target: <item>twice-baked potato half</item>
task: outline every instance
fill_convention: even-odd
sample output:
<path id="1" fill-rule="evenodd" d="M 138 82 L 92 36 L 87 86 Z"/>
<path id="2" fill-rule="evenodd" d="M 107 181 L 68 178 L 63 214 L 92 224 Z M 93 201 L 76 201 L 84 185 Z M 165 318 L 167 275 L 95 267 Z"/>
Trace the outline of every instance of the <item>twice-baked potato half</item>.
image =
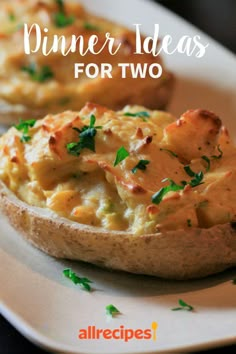
<path id="1" fill-rule="evenodd" d="M 1 23 L 0 36 L 1 51 L 0 60 L 0 122 L 11 124 L 17 121 L 19 116 L 23 119 L 42 117 L 49 113 L 57 113 L 67 109 L 78 110 L 82 108 L 87 101 L 97 102 L 112 109 L 119 109 L 128 104 L 138 104 L 157 109 L 165 108 L 171 96 L 173 84 L 173 75 L 166 70 L 160 57 L 155 57 L 151 54 L 134 54 L 135 50 L 136 36 L 135 32 L 105 19 L 96 17 L 85 10 L 77 1 L 69 0 L 60 1 L 52 0 L 1 0 L 0 5 L 0 19 Z M 146 75 L 145 79 L 132 77 L 131 70 L 127 68 L 127 77 L 122 79 L 122 68 L 118 67 L 118 63 L 132 63 L 140 65 L 146 62 L 149 66 L 157 62 L 163 66 L 163 75 L 158 79 Z M 74 63 L 95 63 L 99 66 L 104 63 L 112 64 L 112 78 L 104 77 L 89 78 L 83 71 L 78 78 L 74 78 Z M 41 51 L 43 43 L 47 43 L 48 52 L 55 35 L 59 38 L 63 35 L 66 40 L 66 48 L 70 46 L 73 35 L 78 37 L 76 50 L 63 56 L 60 50 L 61 40 L 58 51 L 45 56 Z M 83 51 L 87 50 L 89 38 L 94 34 L 99 38 L 95 48 L 96 53 L 102 48 L 106 38 L 106 32 L 115 38 L 113 53 L 120 44 L 121 46 L 117 54 L 111 55 L 108 50 L 108 44 L 100 53 L 95 55 L 90 52 L 83 56 L 79 52 L 79 48 L 85 46 Z M 37 52 L 26 55 L 24 47 L 24 31 L 23 24 L 27 24 L 30 30 L 31 24 L 38 24 L 41 29 L 41 41 L 37 40 L 35 26 L 30 34 L 31 49 Z M 48 29 L 45 33 L 44 28 Z"/>
<path id="2" fill-rule="evenodd" d="M 234 185 L 236 173 L 236 150 L 230 140 L 228 133 L 217 116 L 209 111 L 201 110 L 188 111 L 176 121 L 170 114 L 159 111 L 151 111 L 139 106 L 127 106 L 121 111 L 115 112 L 89 102 L 80 112 L 66 112 L 56 115 L 49 115 L 41 120 L 22 121 L 0 138 L 0 168 L 1 190 L 0 195 L 2 212 L 7 215 L 11 224 L 33 244 L 52 256 L 86 261 L 105 267 L 169 278 L 182 279 L 206 276 L 236 265 L 236 234 L 235 230 L 236 192 Z"/>

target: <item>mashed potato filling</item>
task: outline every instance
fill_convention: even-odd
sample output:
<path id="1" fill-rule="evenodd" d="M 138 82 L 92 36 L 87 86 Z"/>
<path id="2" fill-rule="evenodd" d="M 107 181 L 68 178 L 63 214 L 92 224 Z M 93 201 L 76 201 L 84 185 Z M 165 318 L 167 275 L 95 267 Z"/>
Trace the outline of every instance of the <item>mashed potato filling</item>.
<path id="1" fill-rule="evenodd" d="M 28 204 L 52 210 L 59 215 L 79 223 L 91 225 L 110 230 L 120 230 L 129 231 L 135 234 L 149 234 L 167 230 L 186 229 L 196 227 L 207 228 L 217 224 L 222 224 L 235 221 L 236 209 L 236 192 L 234 186 L 236 174 L 236 151 L 229 138 L 228 133 L 217 116 L 210 112 L 202 110 L 188 111 L 177 120 L 169 114 L 161 111 L 151 111 L 139 106 L 126 106 L 123 111 L 115 112 L 98 105 L 89 103 L 79 112 L 68 111 L 57 115 L 49 115 L 40 121 L 28 123 L 27 129 L 19 125 L 12 128 L 0 138 L 0 178 L 17 197 Z"/>

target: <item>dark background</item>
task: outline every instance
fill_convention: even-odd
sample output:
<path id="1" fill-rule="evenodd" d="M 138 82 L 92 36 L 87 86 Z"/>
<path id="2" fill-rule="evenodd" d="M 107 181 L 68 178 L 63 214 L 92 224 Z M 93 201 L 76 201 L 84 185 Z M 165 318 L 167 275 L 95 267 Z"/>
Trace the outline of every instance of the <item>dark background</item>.
<path id="1" fill-rule="evenodd" d="M 170 9 L 171 11 L 175 12 L 188 21 L 196 26 L 229 49 L 235 53 L 236 53 L 236 0 L 156 0 L 155 2 L 159 3 Z"/>
<path id="2" fill-rule="evenodd" d="M 156 2 L 160 3 L 187 20 L 211 36 L 236 54 L 236 0 L 160 0 L 156 0 Z M 25 339 L 7 323 L 4 319 L 0 317 L 0 354 L 44 354 L 45 352 L 37 348 Z M 209 354 L 224 353 L 236 353 L 236 346 L 232 346 L 230 347 L 208 351 Z M 1 286 L 5 286 L 2 283 Z"/>

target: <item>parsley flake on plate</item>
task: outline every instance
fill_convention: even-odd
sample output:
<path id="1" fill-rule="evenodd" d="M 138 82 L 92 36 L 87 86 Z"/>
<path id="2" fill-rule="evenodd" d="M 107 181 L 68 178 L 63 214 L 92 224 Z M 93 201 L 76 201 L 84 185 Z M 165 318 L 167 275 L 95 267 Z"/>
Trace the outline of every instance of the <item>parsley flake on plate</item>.
<path id="1" fill-rule="evenodd" d="M 129 156 L 129 152 L 122 146 L 117 152 L 116 157 L 114 164 L 114 167 L 121 163 L 124 160 Z"/>
<path id="2" fill-rule="evenodd" d="M 112 317 L 118 314 L 120 314 L 120 312 L 114 305 L 110 304 L 111 305 L 107 305 L 105 309 L 106 309 L 106 313 L 107 315 Z"/>
<path id="3" fill-rule="evenodd" d="M 63 272 L 64 276 L 69 279 L 76 285 L 78 284 L 83 289 L 87 291 L 91 291 L 91 286 L 89 285 L 93 282 L 87 278 L 82 278 L 78 276 L 70 269 L 64 269 Z"/>
<path id="4" fill-rule="evenodd" d="M 180 306 L 176 308 L 173 308 L 172 311 L 180 311 L 178 310 L 193 311 L 194 309 L 194 307 L 188 304 L 184 301 L 181 299 L 180 298 L 178 302 Z"/>

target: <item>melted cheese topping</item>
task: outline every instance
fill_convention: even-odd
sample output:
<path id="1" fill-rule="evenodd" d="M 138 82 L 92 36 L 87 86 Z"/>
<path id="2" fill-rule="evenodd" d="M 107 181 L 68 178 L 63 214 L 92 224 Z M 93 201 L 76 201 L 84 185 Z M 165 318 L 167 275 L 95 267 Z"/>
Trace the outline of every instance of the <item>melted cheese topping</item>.
<path id="1" fill-rule="evenodd" d="M 231 143 L 226 129 L 221 127 L 221 120 L 211 112 L 200 110 L 188 111 L 177 121 L 169 114 L 158 111 L 150 111 L 138 106 L 127 106 L 123 111 L 115 112 L 94 104 L 88 104 L 79 112 L 65 112 L 55 116 L 49 115 L 29 129 L 30 141 L 21 143 L 22 132 L 13 127 L 0 139 L 0 177 L 9 188 L 22 200 L 31 205 L 50 209 L 62 216 L 77 222 L 113 230 L 126 230 L 136 234 L 147 234 L 160 231 L 196 227 L 206 228 L 221 223 L 225 223 L 235 220 L 236 208 L 236 192 L 234 185 L 236 174 L 236 149 Z M 89 126 L 91 115 L 96 117 L 95 126 L 101 126 L 96 129 L 95 144 L 95 152 L 85 148 L 81 152 L 79 156 L 70 155 L 66 145 L 80 141 L 78 129 Z M 163 182 L 167 177 L 179 185 L 188 183 L 182 190 L 168 192 L 158 205 L 152 203 L 152 196 L 163 187 L 169 185 L 169 180 Z M 203 183 L 193 187 L 188 184 L 192 180 L 184 168 L 187 164 L 196 173 L 203 172 Z M 114 164 L 117 152 L 123 145 L 130 155 L 116 166 Z M 150 161 L 145 170 L 131 171 L 141 159 Z M 124 113 L 136 113 L 145 110 L 149 118 L 128 116 Z M 210 167 L 202 157 L 209 157 Z M 219 155 L 219 150 L 223 150 L 223 155 Z"/>
<path id="2" fill-rule="evenodd" d="M 78 110 L 88 101 L 94 101 L 112 107 L 122 107 L 128 102 L 138 102 L 142 104 L 149 101 L 152 108 L 152 100 L 147 98 L 146 90 L 154 92 L 162 82 L 166 85 L 170 75 L 165 71 L 159 80 L 148 77 L 146 81 L 142 79 L 131 79 L 131 73 L 127 69 L 127 78 L 125 84 L 121 76 L 121 68 L 117 67 L 117 63 L 161 62 L 161 58 L 155 58 L 150 54 L 134 55 L 136 38 L 135 33 L 123 27 L 109 21 L 97 17 L 86 12 L 84 8 L 76 1 L 64 0 L 64 11 L 66 18 L 73 19 L 72 24 L 62 27 L 57 27 L 55 23 L 55 17 L 59 10 L 59 6 L 55 0 L 1 0 L 0 9 L 0 42 L 1 46 L 0 57 L 0 102 L 4 109 L 11 109 L 16 108 L 20 111 L 26 108 L 43 114 L 60 112 L 65 109 Z M 78 50 L 63 57 L 61 52 L 51 52 L 49 56 L 44 56 L 40 50 L 30 55 L 25 54 L 23 44 L 24 31 L 22 26 L 25 22 L 29 27 L 36 22 L 41 28 L 41 45 L 47 37 L 48 49 L 51 47 L 54 35 L 65 36 L 67 45 L 69 47 L 72 35 L 83 36 L 85 49 L 92 34 L 98 35 L 98 42 L 95 48 L 96 52 L 101 49 L 106 39 L 107 32 L 116 39 L 113 51 L 122 43 L 121 47 L 116 55 L 110 55 L 107 46 L 99 55 L 94 55 L 88 52 L 85 56 L 81 57 Z M 81 73 L 78 79 L 74 79 L 74 63 L 82 63 L 86 65 L 91 62 L 96 64 L 100 67 L 101 63 L 113 63 L 112 79 L 98 77 L 94 79 L 87 78 L 85 74 Z M 50 68 L 54 76 L 43 82 L 36 81 L 21 67 L 28 67 L 32 64 L 36 65 L 37 73 L 45 66 Z M 31 49 L 35 49 L 36 37 L 33 30 L 30 36 Z M 134 89 L 130 96 L 130 90 L 139 87 L 137 93 Z M 48 32 L 44 33 L 43 28 L 48 28 Z M 159 102 L 160 105 L 166 103 L 163 97 L 163 102 Z M 116 85 L 116 90 L 112 90 L 113 85 Z M 81 41 L 78 40 L 78 48 Z"/>

